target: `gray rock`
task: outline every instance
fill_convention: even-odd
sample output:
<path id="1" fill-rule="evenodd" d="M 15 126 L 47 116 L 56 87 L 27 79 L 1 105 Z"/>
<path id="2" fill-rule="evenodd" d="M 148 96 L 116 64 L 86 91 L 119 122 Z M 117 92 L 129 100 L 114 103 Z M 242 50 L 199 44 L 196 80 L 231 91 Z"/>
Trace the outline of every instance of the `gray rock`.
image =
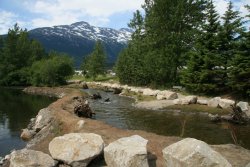
<path id="1" fill-rule="evenodd" d="M 197 102 L 197 96 L 186 96 L 185 98 L 181 99 L 183 105 L 194 104 Z"/>
<path id="2" fill-rule="evenodd" d="M 166 91 L 159 91 L 157 95 L 157 99 L 160 100 L 165 100 L 163 99 L 169 100 L 173 100 L 178 98 L 178 96 L 176 92 L 168 91 L 164 90 Z"/>
<path id="3" fill-rule="evenodd" d="M 36 133 L 34 130 L 23 129 L 20 137 L 21 137 L 22 140 L 27 141 L 31 140 L 32 138 Z"/>
<path id="4" fill-rule="evenodd" d="M 207 105 L 208 104 L 208 100 L 202 99 L 198 99 L 197 102 L 197 104 L 203 105 Z"/>
<path id="5" fill-rule="evenodd" d="M 207 105 L 210 107 L 215 107 L 215 108 L 219 107 L 219 103 L 221 98 L 220 97 L 216 97 L 214 98 L 213 98 L 209 100 Z"/>
<path id="6" fill-rule="evenodd" d="M 47 154 L 43 153 L 43 152 L 31 150 L 24 149 L 22 150 L 15 151 L 11 153 L 10 163 L 10 167 L 39 167 L 52 167 L 56 165 L 55 161 Z"/>
<path id="7" fill-rule="evenodd" d="M 83 128 L 84 126 L 85 121 L 83 120 L 79 120 L 77 123 L 77 129 L 79 130 Z"/>
<path id="8" fill-rule="evenodd" d="M 147 88 L 143 90 L 143 95 L 148 96 L 155 96 L 161 91 L 157 90 L 154 90 Z"/>
<path id="9" fill-rule="evenodd" d="M 40 131 L 40 130 L 49 125 L 49 124 L 52 120 L 52 116 L 51 111 L 47 108 L 43 108 L 45 109 L 41 109 L 36 117 L 36 119 L 34 129 L 36 132 Z"/>
<path id="10" fill-rule="evenodd" d="M 4 160 L 4 158 L 2 157 L 0 157 L 0 165 L 2 165 Z"/>
<path id="11" fill-rule="evenodd" d="M 241 101 L 237 103 L 237 107 L 238 105 L 244 113 L 245 112 L 249 110 L 249 106 L 248 102 L 245 102 Z"/>
<path id="12" fill-rule="evenodd" d="M 237 107 L 238 105 L 244 113 L 245 112 L 248 117 L 250 117 L 250 108 L 248 103 L 246 102 L 239 101 L 241 102 L 237 103 Z"/>
<path id="13" fill-rule="evenodd" d="M 181 105 L 182 104 L 182 100 L 180 99 L 175 99 L 174 101 L 173 99 L 173 104 L 176 105 Z"/>
<path id="14" fill-rule="evenodd" d="M 63 136 L 57 137 L 52 140 L 49 144 L 49 150 L 51 155 L 54 159 L 62 161 L 69 165 L 73 166 L 74 167 L 84 167 L 88 165 L 91 161 L 93 159 L 97 156 L 102 153 L 104 147 L 104 143 L 100 135 L 95 134 L 91 133 L 71 133 Z"/>
<path id="15" fill-rule="evenodd" d="M 220 99 L 219 102 L 219 107 L 222 107 L 220 108 L 226 109 L 231 108 L 231 106 L 235 104 L 235 101 L 227 99 Z"/>
<path id="16" fill-rule="evenodd" d="M 165 148 L 163 151 L 163 155 L 165 162 L 165 166 L 170 167 L 201 167 L 231 167 L 232 165 L 219 153 L 213 150 L 209 145 L 202 141 L 197 140 L 192 138 L 186 138 Z"/>
<path id="17" fill-rule="evenodd" d="M 122 138 L 108 145 L 104 150 L 104 155 L 106 163 L 109 167 L 148 167 L 147 153 L 147 149 L 146 146 L 148 141 L 145 139 L 137 135 L 134 135 L 134 136 Z"/>

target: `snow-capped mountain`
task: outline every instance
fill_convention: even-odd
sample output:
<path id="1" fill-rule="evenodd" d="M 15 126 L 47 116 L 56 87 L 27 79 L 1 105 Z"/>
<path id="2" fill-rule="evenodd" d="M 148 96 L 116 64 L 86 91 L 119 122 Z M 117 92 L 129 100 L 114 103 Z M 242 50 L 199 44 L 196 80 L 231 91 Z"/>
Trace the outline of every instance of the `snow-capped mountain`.
<path id="1" fill-rule="evenodd" d="M 127 44 L 128 40 L 130 40 L 132 32 L 130 29 L 124 28 L 117 30 L 110 28 L 105 28 L 92 26 L 86 22 L 78 22 L 70 25 L 64 25 L 49 27 L 39 28 L 29 31 L 30 37 L 39 40 L 47 50 L 55 50 L 60 52 L 64 52 L 74 57 L 76 62 L 76 66 L 80 64 L 84 56 L 88 55 L 92 50 L 94 45 L 97 40 L 101 40 L 106 50 L 108 58 L 108 63 L 114 63 L 119 53 Z"/>

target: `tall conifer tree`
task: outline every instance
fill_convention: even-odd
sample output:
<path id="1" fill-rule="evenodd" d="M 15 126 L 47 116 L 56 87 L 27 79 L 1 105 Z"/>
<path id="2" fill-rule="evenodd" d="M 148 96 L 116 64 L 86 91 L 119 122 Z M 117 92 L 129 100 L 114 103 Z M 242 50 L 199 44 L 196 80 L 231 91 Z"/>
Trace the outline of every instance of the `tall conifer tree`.
<path id="1" fill-rule="evenodd" d="M 213 1 L 209 0 L 206 11 L 205 10 L 206 15 L 206 19 L 202 26 L 202 30 L 201 33 L 196 41 L 195 47 L 193 49 L 190 53 L 191 57 L 187 64 L 187 68 L 182 72 L 182 77 L 181 81 L 186 87 L 189 91 L 201 93 L 209 93 L 214 92 L 219 90 L 220 88 L 217 83 L 219 73 L 216 67 L 219 63 L 218 38 L 219 27 L 220 28 L 219 16 L 215 8 Z"/>

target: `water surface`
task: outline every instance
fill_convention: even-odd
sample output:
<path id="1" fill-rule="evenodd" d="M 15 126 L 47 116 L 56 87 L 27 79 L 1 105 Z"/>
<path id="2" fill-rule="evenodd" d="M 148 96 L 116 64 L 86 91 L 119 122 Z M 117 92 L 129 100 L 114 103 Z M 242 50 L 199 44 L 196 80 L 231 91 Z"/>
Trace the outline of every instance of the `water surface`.
<path id="1" fill-rule="evenodd" d="M 36 116 L 39 110 L 43 108 L 48 106 L 49 104 L 55 100 L 55 98 L 51 98 L 43 96 L 30 95 L 26 94 L 19 89 L 4 88 L 0 88 L 0 157 L 10 153 L 11 150 L 16 149 L 20 149 L 24 147 L 26 143 L 22 141 L 19 137 L 22 129 L 26 128 L 31 118 Z"/>
<path id="2" fill-rule="evenodd" d="M 237 143 L 246 148 L 250 149 L 250 125 L 242 126 L 233 125 L 225 122 L 223 123 L 214 123 L 210 121 L 206 113 L 188 112 L 189 113 L 176 110 L 158 110 L 160 111 L 144 110 L 135 108 L 130 104 L 134 103 L 134 100 L 130 98 L 122 97 L 101 91 L 94 90 L 88 89 L 90 90 L 83 90 L 90 94 L 94 93 L 99 92 L 103 98 L 100 100 L 89 100 L 92 108 L 96 113 L 95 119 L 103 121 L 111 125 L 119 128 L 137 130 L 143 130 L 148 132 L 152 132 L 160 135 L 171 136 L 192 137 L 197 139 L 202 140 L 210 144 L 220 144 Z M 110 103 L 105 103 L 103 99 L 110 98 Z"/>

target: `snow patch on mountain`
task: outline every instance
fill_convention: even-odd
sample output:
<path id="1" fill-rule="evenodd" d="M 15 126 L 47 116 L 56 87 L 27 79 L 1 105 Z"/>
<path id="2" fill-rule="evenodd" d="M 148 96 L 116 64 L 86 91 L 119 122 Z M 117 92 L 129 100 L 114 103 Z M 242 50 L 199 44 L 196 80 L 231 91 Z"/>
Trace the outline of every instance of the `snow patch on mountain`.
<path id="1" fill-rule="evenodd" d="M 34 32 L 38 32 L 43 35 L 50 37 L 51 36 L 56 36 L 65 37 L 73 39 L 78 38 L 83 38 L 90 39 L 95 41 L 100 40 L 104 42 L 116 42 L 124 44 L 126 44 L 131 38 L 133 31 L 127 28 L 123 28 L 119 30 L 117 30 L 109 28 L 97 27 L 93 26 L 86 22 L 78 22 L 70 25 L 64 25 L 49 27 L 40 28 L 32 30 L 30 31 Z"/>

